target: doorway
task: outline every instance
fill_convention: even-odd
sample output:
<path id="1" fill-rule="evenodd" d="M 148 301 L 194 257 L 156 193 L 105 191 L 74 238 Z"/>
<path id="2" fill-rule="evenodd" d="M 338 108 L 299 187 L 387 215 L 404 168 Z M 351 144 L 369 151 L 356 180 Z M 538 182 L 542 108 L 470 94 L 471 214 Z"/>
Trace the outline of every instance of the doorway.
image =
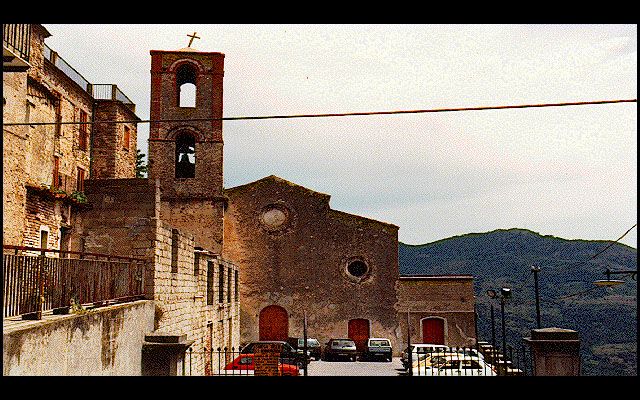
<path id="1" fill-rule="evenodd" d="M 348 321 L 348 338 L 354 340 L 358 352 L 364 352 L 370 333 L 370 325 L 369 320 L 365 319 L 353 319 Z"/>
<path id="2" fill-rule="evenodd" d="M 426 318 L 421 321 L 422 333 L 422 343 L 435 344 L 445 345 L 444 323 L 444 319 L 435 317 L 432 318 Z"/>
<path id="3" fill-rule="evenodd" d="M 286 341 L 288 337 L 288 315 L 285 309 L 276 305 L 272 305 L 264 308 L 259 315 L 259 341 Z"/>

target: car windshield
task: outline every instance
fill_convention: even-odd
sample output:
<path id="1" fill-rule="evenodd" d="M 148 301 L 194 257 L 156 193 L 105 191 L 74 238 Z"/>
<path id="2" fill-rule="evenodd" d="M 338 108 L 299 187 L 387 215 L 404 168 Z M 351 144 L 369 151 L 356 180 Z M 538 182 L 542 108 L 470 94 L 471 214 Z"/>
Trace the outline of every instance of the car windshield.
<path id="1" fill-rule="evenodd" d="M 389 346 L 389 341 L 387 340 L 370 340 L 369 343 L 370 346 Z"/>
<path id="2" fill-rule="evenodd" d="M 333 340 L 332 342 L 332 346 L 336 347 L 340 347 L 355 346 L 354 342 L 349 340 Z"/>
<path id="3" fill-rule="evenodd" d="M 315 339 L 307 339 L 307 346 L 315 346 L 319 345 L 318 341 Z M 304 345 L 304 339 L 299 339 L 298 342 L 298 347 L 303 347 Z"/>

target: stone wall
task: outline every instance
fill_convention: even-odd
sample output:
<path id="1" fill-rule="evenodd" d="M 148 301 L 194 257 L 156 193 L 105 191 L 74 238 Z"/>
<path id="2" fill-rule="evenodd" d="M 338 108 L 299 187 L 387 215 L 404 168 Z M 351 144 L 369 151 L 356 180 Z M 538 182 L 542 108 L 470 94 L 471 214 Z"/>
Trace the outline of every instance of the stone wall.
<path id="1" fill-rule="evenodd" d="M 13 326 L 5 322 L 3 329 L 3 376 L 20 375 L 58 375 L 88 376 L 93 375 L 140 375 L 142 343 L 145 335 L 153 330 L 154 312 L 154 302 L 144 300 L 91 310 L 86 313 L 60 316 L 48 316 L 44 321 L 22 322 Z"/>

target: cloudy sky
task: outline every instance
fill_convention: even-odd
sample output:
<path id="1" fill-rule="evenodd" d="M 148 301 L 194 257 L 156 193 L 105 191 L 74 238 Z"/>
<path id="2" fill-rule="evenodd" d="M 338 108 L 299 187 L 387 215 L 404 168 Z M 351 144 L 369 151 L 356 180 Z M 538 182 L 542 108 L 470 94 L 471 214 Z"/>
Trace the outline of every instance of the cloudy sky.
<path id="1" fill-rule="evenodd" d="M 224 186 L 229 187 L 245 184 L 272 174 L 319 192 L 331 194 L 331 208 L 398 225 L 400 242 L 422 244 L 461 234 L 519 227 L 567 239 L 616 240 L 637 222 L 637 102 L 600 105 L 342 117 L 224 121 Z M 138 117 L 149 120 L 150 74 L 150 50 L 176 50 L 187 46 L 193 31 L 200 37 L 191 46 L 198 50 L 225 53 L 224 117 L 397 111 L 632 99 L 637 99 L 637 25 L 200 25 L 73 25 L 43 24 L 53 34 L 45 42 L 91 83 L 115 83 L 137 106 Z M 148 124 L 142 123 L 139 128 L 138 148 L 147 153 Z M 620 241 L 637 249 L 637 227 Z"/>

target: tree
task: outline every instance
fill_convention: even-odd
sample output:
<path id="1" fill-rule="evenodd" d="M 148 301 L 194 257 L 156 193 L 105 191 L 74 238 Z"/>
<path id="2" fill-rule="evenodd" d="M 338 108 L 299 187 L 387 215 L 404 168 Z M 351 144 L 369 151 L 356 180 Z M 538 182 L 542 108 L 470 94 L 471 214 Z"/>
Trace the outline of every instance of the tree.
<path id="1" fill-rule="evenodd" d="M 146 164 L 144 159 L 145 155 L 144 153 L 141 153 L 139 149 L 136 149 L 136 165 L 135 169 L 136 173 L 136 178 L 145 178 L 148 168 Z"/>

